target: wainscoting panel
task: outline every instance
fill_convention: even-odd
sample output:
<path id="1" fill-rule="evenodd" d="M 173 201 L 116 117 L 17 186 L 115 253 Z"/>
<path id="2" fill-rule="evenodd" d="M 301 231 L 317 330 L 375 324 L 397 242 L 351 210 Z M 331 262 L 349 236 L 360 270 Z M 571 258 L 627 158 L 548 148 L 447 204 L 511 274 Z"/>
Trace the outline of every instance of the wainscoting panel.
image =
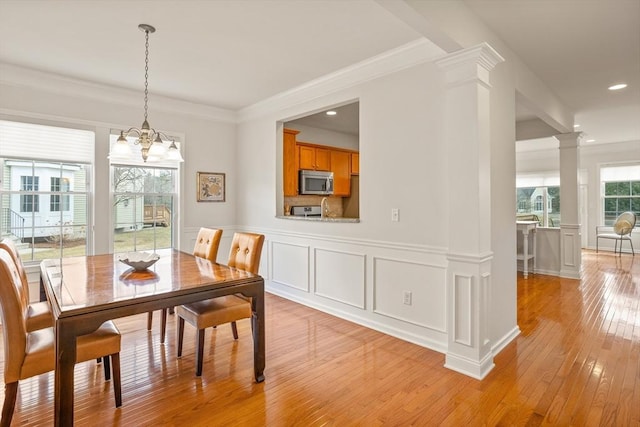
<path id="1" fill-rule="evenodd" d="M 454 341 L 465 346 L 471 346 L 472 329 L 472 325 L 473 280 L 473 276 L 458 275 L 454 275 L 454 305 L 455 315 L 453 316 L 455 324 L 453 325 L 454 335 Z"/>
<path id="2" fill-rule="evenodd" d="M 315 248 L 315 293 L 320 296 L 332 299 L 365 310 L 365 255 L 338 251 L 334 250 L 321 249 Z"/>
<path id="3" fill-rule="evenodd" d="M 379 257 L 375 257 L 373 269 L 374 275 L 374 312 L 420 326 L 442 332 L 446 332 L 446 268 L 442 266 L 418 263 Z"/>
<path id="4" fill-rule="evenodd" d="M 272 276 L 272 281 L 293 288 L 307 292 L 309 292 L 309 255 L 310 251 L 308 245 L 301 245 L 278 241 L 271 241 L 271 254 L 272 266 L 271 270 Z"/>

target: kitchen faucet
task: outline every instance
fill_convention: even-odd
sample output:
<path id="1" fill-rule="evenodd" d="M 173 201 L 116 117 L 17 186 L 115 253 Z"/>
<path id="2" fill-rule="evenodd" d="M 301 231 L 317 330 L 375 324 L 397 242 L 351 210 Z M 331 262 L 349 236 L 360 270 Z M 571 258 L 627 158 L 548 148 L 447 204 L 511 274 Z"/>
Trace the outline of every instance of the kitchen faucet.
<path id="1" fill-rule="evenodd" d="M 328 201 L 327 197 L 323 197 L 321 201 L 321 218 L 323 218 L 329 214 Z"/>

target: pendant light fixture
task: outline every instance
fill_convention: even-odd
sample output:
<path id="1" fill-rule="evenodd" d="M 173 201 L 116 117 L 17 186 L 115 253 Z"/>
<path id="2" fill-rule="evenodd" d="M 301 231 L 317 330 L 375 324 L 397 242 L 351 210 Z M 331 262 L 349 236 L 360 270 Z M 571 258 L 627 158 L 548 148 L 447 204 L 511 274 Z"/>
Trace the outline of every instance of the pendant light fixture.
<path id="1" fill-rule="evenodd" d="M 168 148 L 164 145 L 164 140 L 171 140 L 166 135 L 150 127 L 148 120 L 148 86 L 149 42 L 149 34 L 156 31 L 153 26 L 145 24 L 141 24 L 137 27 L 145 33 L 145 78 L 144 101 L 144 120 L 140 129 L 133 127 L 125 131 L 121 131 L 116 143 L 113 145 L 109 158 L 116 160 L 123 160 L 130 159 L 132 155 L 132 151 L 126 137 L 132 134 L 138 136 L 134 143 L 141 146 L 141 154 L 144 162 L 149 162 L 165 160 L 170 160 L 180 162 L 184 161 L 177 146 L 173 138 Z"/>

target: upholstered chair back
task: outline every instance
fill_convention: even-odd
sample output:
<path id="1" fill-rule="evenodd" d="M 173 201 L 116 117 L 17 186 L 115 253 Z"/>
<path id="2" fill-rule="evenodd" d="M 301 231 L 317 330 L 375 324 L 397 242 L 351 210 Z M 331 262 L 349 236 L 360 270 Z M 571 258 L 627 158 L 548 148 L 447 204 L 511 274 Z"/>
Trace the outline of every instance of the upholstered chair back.
<path id="1" fill-rule="evenodd" d="M 194 247 L 193 255 L 198 257 L 207 259 L 212 262 L 216 262 L 219 245 L 223 230 L 206 228 L 203 227 L 199 230 Z"/>
<path id="2" fill-rule="evenodd" d="M 238 232 L 234 234 L 229 256 L 228 265 L 232 267 L 250 272 L 254 274 L 258 273 L 262 248 L 264 241 L 264 235 L 251 233 L 244 233 Z"/>
<path id="3" fill-rule="evenodd" d="M 619 235 L 623 236 L 631 233 L 636 223 L 636 217 L 635 213 L 631 212 L 624 212 L 618 216 L 613 226 L 614 232 Z"/>
<path id="4" fill-rule="evenodd" d="M 11 256 L 20 276 L 23 288 L 21 292 L 21 297 L 25 306 L 29 304 L 30 299 L 29 294 L 28 278 L 21 258 L 18 250 L 13 240 L 5 238 L 0 241 L 0 249 L 6 250 Z"/>
<path id="5" fill-rule="evenodd" d="M 11 255 L 5 249 L 0 249 L 0 299 L 3 329 L 4 347 L 4 378 L 5 384 L 15 382 L 19 380 L 27 345 L 26 340 L 27 333 L 26 328 L 25 312 L 26 308 L 21 297 L 22 280 Z"/>

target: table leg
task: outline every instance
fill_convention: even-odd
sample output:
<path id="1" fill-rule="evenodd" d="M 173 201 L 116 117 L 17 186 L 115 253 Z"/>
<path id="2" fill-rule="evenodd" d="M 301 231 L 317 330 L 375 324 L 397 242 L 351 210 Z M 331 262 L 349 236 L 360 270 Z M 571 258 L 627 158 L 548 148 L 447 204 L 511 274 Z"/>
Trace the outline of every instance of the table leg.
<path id="1" fill-rule="evenodd" d="M 532 233 L 533 241 L 533 269 L 532 273 L 536 275 L 537 263 L 536 265 L 537 255 L 537 250 L 536 246 L 537 236 L 537 230 L 533 229 Z"/>
<path id="2" fill-rule="evenodd" d="M 56 340 L 55 345 L 56 359 L 55 382 L 55 426 L 59 427 L 64 426 L 72 426 L 74 413 L 74 370 L 76 355 L 76 337 L 72 326 L 58 320 L 56 323 Z"/>
<path id="3" fill-rule="evenodd" d="M 264 381 L 265 355 L 265 320 L 264 287 L 264 282 L 262 282 L 260 292 L 252 298 L 252 323 L 254 347 L 254 371 L 256 382 L 260 383 Z"/>
<path id="4" fill-rule="evenodd" d="M 528 262 L 529 264 L 528 255 L 528 250 L 529 246 L 528 239 L 528 231 L 523 231 L 523 250 L 524 258 L 523 271 L 523 275 L 525 279 L 528 278 Z"/>

